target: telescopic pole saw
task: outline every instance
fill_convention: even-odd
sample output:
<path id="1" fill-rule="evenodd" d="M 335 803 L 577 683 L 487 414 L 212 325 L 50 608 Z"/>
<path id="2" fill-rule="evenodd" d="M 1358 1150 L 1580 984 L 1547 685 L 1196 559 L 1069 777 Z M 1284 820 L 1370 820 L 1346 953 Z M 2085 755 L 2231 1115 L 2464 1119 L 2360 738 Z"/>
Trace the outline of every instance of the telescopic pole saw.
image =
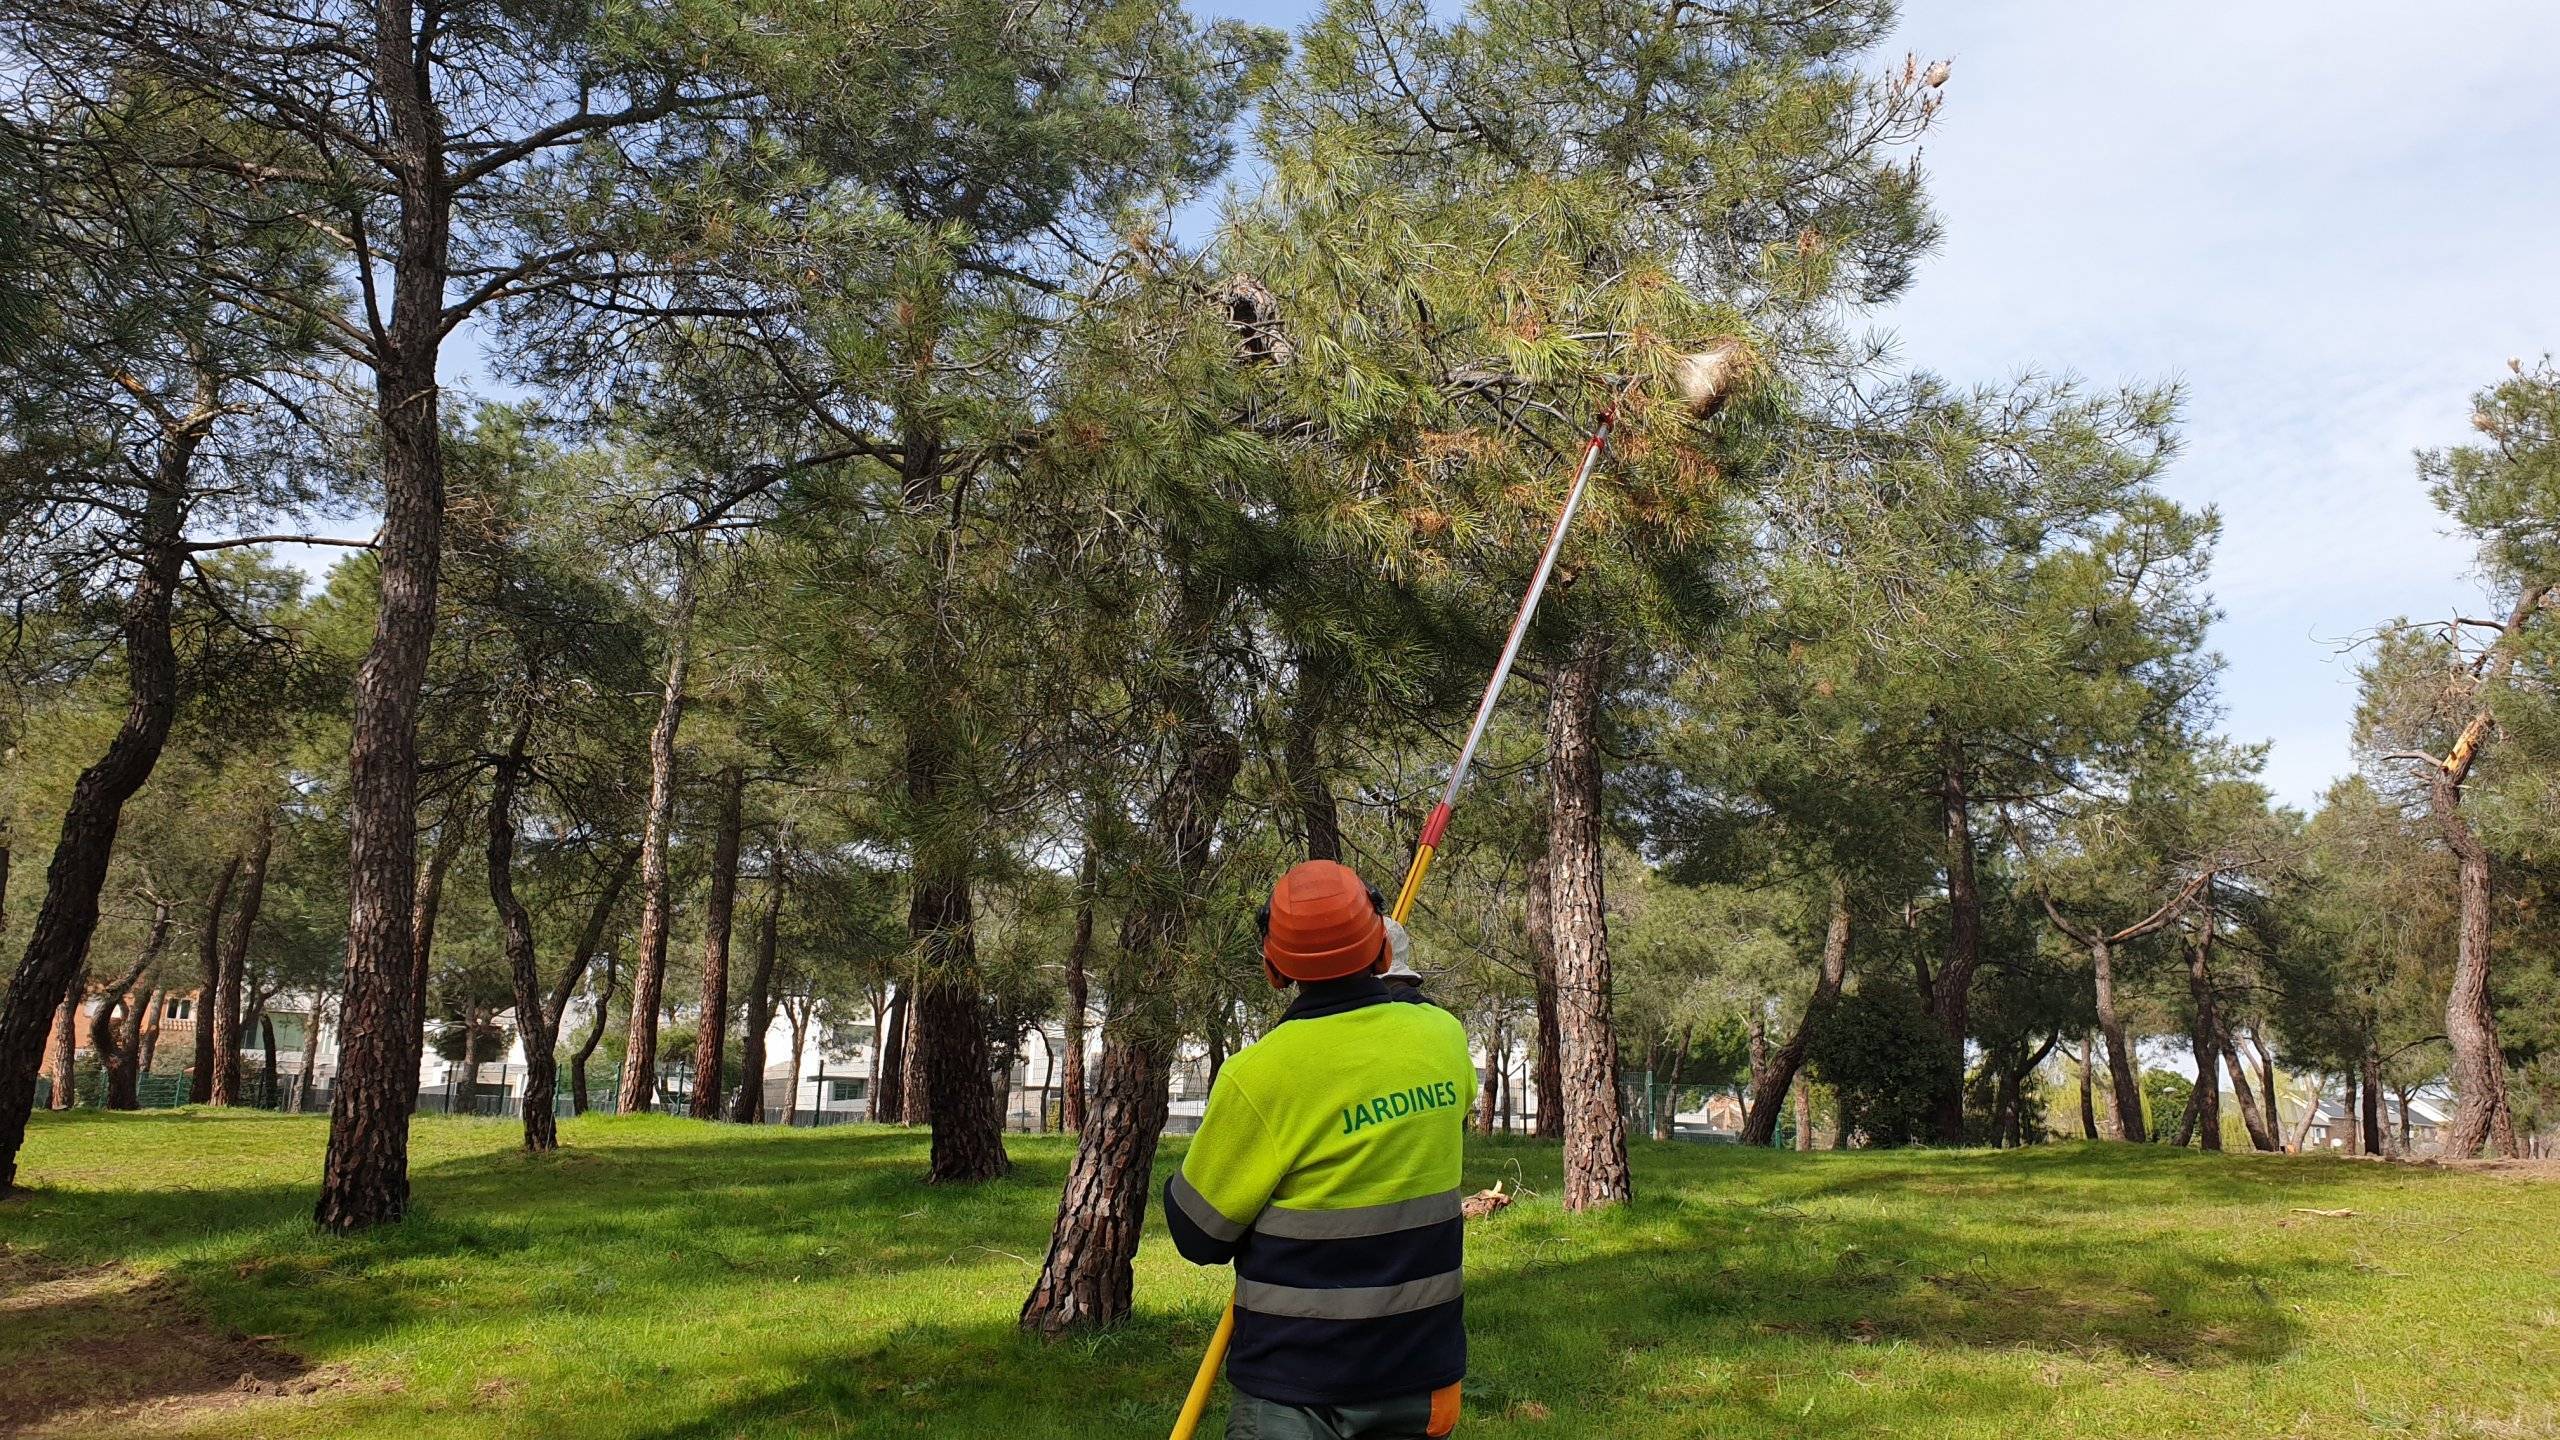
<path id="1" fill-rule="evenodd" d="M 1472 723 L 1437 804 L 1426 819 L 1411 862 L 1389 913 L 1400 924 L 1407 920 L 1445 834 L 1475 753 L 1489 724 L 1569 530 L 1616 421 L 1615 401 L 1604 406 L 1587 440 L 1579 468 L 1511 626 L 1496 667 L 1474 713 Z M 1169 1440 L 1192 1440 L 1215 1386 L 1232 1334 L 1236 1311 L 1231 1298 L 1207 1348 Z"/>

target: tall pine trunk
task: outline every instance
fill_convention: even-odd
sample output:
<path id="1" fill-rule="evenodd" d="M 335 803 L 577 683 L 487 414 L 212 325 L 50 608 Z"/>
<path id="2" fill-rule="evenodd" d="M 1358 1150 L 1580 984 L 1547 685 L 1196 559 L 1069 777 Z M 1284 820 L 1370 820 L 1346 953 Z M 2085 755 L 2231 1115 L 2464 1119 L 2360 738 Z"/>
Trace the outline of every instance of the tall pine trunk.
<path id="1" fill-rule="evenodd" d="M 1523 910 L 1523 929 L 1531 953 L 1534 1014 L 1536 1030 L 1532 1091 L 1536 1108 L 1532 1131 L 1538 1139 L 1562 1139 L 1564 1109 L 1553 914 L 1552 868 L 1547 854 L 1542 849 L 1529 864 Z"/>
<path id="2" fill-rule="evenodd" d="M 905 1104 L 906 1122 L 932 1126 L 930 1183 L 973 1183 L 999 1177 L 1009 1166 L 1002 1139 L 1003 1109 L 992 1088 L 991 1021 L 977 975 L 971 883 L 975 837 L 948 835 L 929 818 L 913 850 L 909 930 L 918 957 Z M 906 753 L 906 794 L 914 814 L 942 818 L 952 763 L 937 716 L 912 725 Z"/>
<path id="3" fill-rule="evenodd" d="M 556 1016 L 546 1007 L 540 981 L 538 953 L 530 916 L 513 887 L 513 867 L 518 836 L 514 811 L 516 796 L 523 781 L 531 718 L 530 709 L 520 714 L 492 778 L 485 837 L 486 885 L 499 925 L 502 952 L 508 963 L 518 1031 L 526 1067 L 520 1106 L 524 1150 L 545 1154 L 557 1148 L 556 1095 Z M 466 1068 L 473 1039 L 466 1038 Z"/>
<path id="4" fill-rule="evenodd" d="M 127 703 L 118 731 L 98 760 L 80 773 L 65 812 L 34 925 L 0 1007 L 0 1197 L 10 1192 L 34 1097 L 38 1068 L 55 1014 L 84 969 L 124 805 L 148 778 L 165 743 L 176 707 L 178 678 L 170 619 L 183 556 L 185 482 L 197 431 L 186 431 L 165 441 L 143 509 L 140 564 L 121 616 Z"/>
<path id="5" fill-rule="evenodd" d="M 764 1075 L 767 1064 L 767 1035 L 773 1020 L 773 987 L 778 955 L 778 928 L 786 881 L 781 848 L 777 844 L 770 859 L 765 903 L 759 917 L 741 1032 L 741 1076 L 728 1117 L 735 1123 L 755 1124 L 763 1121 Z"/>
<path id="6" fill-rule="evenodd" d="M 2133 1052 L 2117 1004 L 2113 966 L 2113 946 L 2104 938 L 2094 938 L 2088 943 L 2095 979 L 2096 1015 L 2107 1049 L 2117 1134 L 2127 1141 L 2143 1144 L 2148 1138 L 2138 1077 L 2135 1073 Z"/>
<path id="7" fill-rule="evenodd" d="M 652 1106 L 656 1090 L 657 1042 L 671 911 L 669 857 L 676 784 L 676 741 L 686 700 L 691 620 L 695 598 L 693 573 L 689 567 L 680 576 L 670 631 L 670 649 L 659 711 L 649 742 L 650 785 L 641 856 L 641 925 L 631 984 L 631 1008 L 618 1104 L 621 1113 L 644 1112 Z"/>
<path id="8" fill-rule="evenodd" d="M 2249 1031 L 2252 1049 L 2259 1063 L 2259 1078 L 2266 1122 L 2271 1137 L 2276 1136 L 2281 1126 L 2281 1110 L 2273 1056 L 2266 1043 L 2263 1031 L 2254 1027 Z"/>
<path id="9" fill-rule="evenodd" d="M 2281 1148 L 2276 1133 L 2277 1116 L 2261 1110 L 2257 1093 L 2251 1087 L 2250 1078 L 2225 1026 L 2215 1038 L 2228 1070 L 2246 1131 L 2250 1135 L 2253 1147 L 2262 1152 L 2273 1152 Z"/>
<path id="10" fill-rule="evenodd" d="M 1086 1124 L 1086 1053 L 1090 1004 L 1088 970 L 1093 944 L 1100 858 L 1095 841 L 1088 835 L 1080 862 L 1074 926 L 1065 964 L 1064 1054 L 1060 1122 L 1062 1131 L 1080 1132 Z"/>
<path id="11" fill-rule="evenodd" d="M 198 935 L 198 966 L 199 986 L 195 1000 L 192 1033 L 192 1060 L 189 1072 L 189 1102 L 203 1105 L 211 1101 L 214 1064 L 212 1011 L 221 976 L 221 933 L 229 898 L 243 860 L 234 853 L 217 876 Z"/>
<path id="12" fill-rule="evenodd" d="M 2385 1135 L 2382 1099 L 2383 1084 L 2380 1057 L 2369 1038 L 2359 1058 L 2362 1101 L 2362 1130 L 2365 1154 L 2382 1156 L 2388 1153 Z"/>
<path id="13" fill-rule="evenodd" d="M 211 1104 L 228 1107 L 240 1103 L 241 1069 L 241 1028 L 246 1019 L 242 1011 L 248 956 L 259 914 L 274 841 L 274 816 L 271 810 L 261 815 L 256 838 L 240 884 L 239 903 L 232 913 L 220 965 L 213 1019 L 214 1066 Z"/>
<path id="14" fill-rule="evenodd" d="M 2078 1099 L 2084 1140 L 2095 1140 L 2101 1138 L 2094 1102 L 2095 1041 L 2093 1036 L 2084 1036 L 2079 1067 Z"/>
<path id="15" fill-rule="evenodd" d="M 1154 861 L 1121 926 L 1113 994 L 1121 998 L 1107 1027 L 1089 1122 L 1082 1132 L 1044 1264 L 1019 1316 L 1023 1328 L 1045 1333 L 1110 1325 L 1129 1314 L 1134 1260 L 1147 1212 L 1152 1164 L 1167 1115 L 1170 1074 L 1181 1032 L 1171 993 L 1191 919 L 1190 897 L 1209 860 L 1212 844 L 1243 758 L 1236 742 L 1205 720 L 1206 698 L 1194 696 L 1185 749 L 1152 806 L 1147 834 Z"/>
<path id="16" fill-rule="evenodd" d="M 2201 918 L 2196 935 L 2190 937 L 2187 947 L 2189 989 L 2194 1018 L 2190 1039 L 2197 1065 L 2194 1108 L 2199 1147 L 2209 1152 L 2222 1150 L 2220 1085 L 2215 1062 L 2219 1024 L 2210 967 L 2210 951 L 2214 925 L 2209 913 Z"/>
<path id="17" fill-rule="evenodd" d="M 742 830 L 742 811 L 745 777 L 743 767 L 732 763 L 719 773 L 720 810 L 705 917 L 699 1017 L 693 1061 L 694 1077 L 689 1109 L 693 1119 L 721 1119 L 725 1083 L 724 1068 L 729 996 L 729 965 Z"/>
<path id="18" fill-rule="evenodd" d="M 1588 634 L 1551 680 L 1548 709 L 1550 808 L 1549 838 L 1559 1033 L 1564 1097 L 1564 1208 L 1573 1212 L 1625 1203 L 1633 1196 L 1625 1122 L 1620 1106 L 1619 1064 L 1603 892 L 1602 777 L 1598 732 L 1607 660 L 1606 650 L 1596 634 Z"/>
<path id="19" fill-rule="evenodd" d="M 877 1123 L 906 1123 L 905 1097 L 908 1065 L 907 1040 L 912 985 L 902 980 L 896 984 L 886 1011 L 886 1018 L 874 1036 L 876 1081 L 872 1088 L 870 1118 Z"/>
<path id="20" fill-rule="evenodd" d="M 48 1105 L 52 1111 L 66 1111 L 76 1105 L 75 1069 L 78 1021 L 87 986 L 85 969 L 68 988 L 53 1017 L 49 1038 L 46 1072 L 49 1083 Z"/>
<path id="21" fill-rule="evenodd" d="M 1796 1081 L 1815 1032 L 1837 1000 L 1845 983 L 1851 936 L 1851 918 L 1846 883 L 1835 876 L 1831 884 L 1829 916 L 1816 988 L 1793 1034 L 1768 1059 L 1761 1072 L 1754 1075 L 1741 1143 L 1766 1147 L 1774 1141 L 1783 1106 Z"/>
<path id="22" fill-rule="evenodd" d="M 2449 775 L 2435 777 L 2431 798 L 2437 827 L 2456 858 L 2459 925 L 2456 963 L 2447 1001 L 2445 1034 L 2454 1056 L 2450 1079 L 2455 1092 L 2455 1111 L 2443 1129 L 2443 1155 L 2470 1159 L 2490 1144 L 2501 1157 L 2518 1154 L 2506 1090 L 2506 1074 L 2491 996 L 2491 862 L 2488 848 L 2462 814 L 2460 789 Z"/>
<path id="23" fill-rule="evenodd" d="M 589 1065 L 605 1031 L 607 1018 L 619 978 L 619 956 L 607 951 L 604 956 L 606 966 L 604 980 L 598 990 L 590 1013 L 588 1031 L 573 1055 L 571 1063 L 573 1115 L 584 1115 L 588 1110 L 590 1092 Z"/>
<path id="24" fill-rule="evenodd" d="M 445 877 L 463 844 L 464 826 L 457 817 L 440 826 L 413 888 L 410 917 L 411 938 L 409 995 L 410 1015 L 402 1040 L 406 1050 L 402 1073 L 410 1113 L 415 1113 L 424 1070 L 426 1025 L 431 986 L 434 945 Z"/>
<path id="25" fill-rule="evenodd" d="M 1010 1166 L 1002 1140 L 1003 1108 L 991 1085 L 990 1016 L 976 982 L 973 901 L 965 875 L 946 873 L 918 879 L 910 909 L 910 931 L 921 939 L 923 953 L 915 1012 L 916 1042 L 908 1063 L 923 1078 L 931 1135 L 929 1183 L 976 1183 L 1001 1177 Z"/>
<path id="26" fill-rule="evenodd" d="M 1961 1145 L 1964 1140 L 1964 1049 L 1968 1033 L 1971 982 L 1980 962 L 1981 906 L 1977 878 L 1977 849 L 1970 823 L 1970 796 L 1967 757 L 1961 740 L 1949 733 L 1940 740 L 1939 806 L 1942 835 L 1942 858 L 1948 895 L 1949 917 L 1943 955 L 1926 997 L 1930 1012 L 1947 1038 L 1947 1053 L 1941 1063 L 1932 1106 L 1933 1138 L 1942 1145 Z"/>
<path id="27" fill-rule="evenodd" d="M 376 432 L 381 454 L 383 520 L 376 543 L 379 600 L 374 633 L 355 685 L 349 775 L 349 923 L 341 1007 L 340 1060 L 316 1222 L 342 1234 L 397 1219 L 408 1209 L 408 1118 L 413 1078 L 400 1072 L 409 1052 L 416 868 L 417 714 L 435 623 L 444 520 L 444 477 L 438 359 L 443 334 L 453 187 L 444 163 L 446 139 L 418 31 L 428 21 L 410 0 L 377 0 L 372 91 L 383 100 L 382 150 L 394 179 L 396 222 L 388 241 L 392 312 L 375 344 Z"/>

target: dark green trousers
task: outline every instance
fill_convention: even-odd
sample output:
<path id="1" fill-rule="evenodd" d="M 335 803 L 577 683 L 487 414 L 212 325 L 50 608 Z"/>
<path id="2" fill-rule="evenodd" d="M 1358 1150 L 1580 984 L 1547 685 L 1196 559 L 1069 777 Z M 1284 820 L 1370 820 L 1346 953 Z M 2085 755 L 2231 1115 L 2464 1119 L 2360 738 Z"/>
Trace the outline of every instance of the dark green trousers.
<path id="1" fill-rule="evenodd" d="M 1235 1392 L 1226 1433 L 1229 1440 L 1426 1440 L 1433 1397 L 1429 1392 L 1361 1405 L 1312 1407 L 1291 1406 Z"/>

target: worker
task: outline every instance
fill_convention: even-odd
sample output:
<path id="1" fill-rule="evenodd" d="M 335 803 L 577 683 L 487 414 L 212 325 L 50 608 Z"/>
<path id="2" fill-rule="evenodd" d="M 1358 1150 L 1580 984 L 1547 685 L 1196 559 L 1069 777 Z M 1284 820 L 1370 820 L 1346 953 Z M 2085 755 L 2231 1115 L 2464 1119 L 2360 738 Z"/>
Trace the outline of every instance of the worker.
<path id="1" fill-rule="evenodd" d="M 1462 1024 L 1436 1005 L 1392 1003 L 1382 976 L 1393 960 L 1385 921 L 1357 873 L 1333 861 L 1307 861 L 1283 874 L 1259 917 L 1266 974 L 1275 988 L 1297 987 L 1280 1023 L 1224 1064 L 1180 1170 L 1166 1183 L 1167 1220 L 1179 1252 L 1196 1263 L 1236 1265 L 1235 1322 L 1226 1371 L 1234 1395 L 1229 1440 L 1418 1440 L 1455 1431 L 1463 1369 L 1461 1169 L 1463 1130 L 1476 1079 Z"/>

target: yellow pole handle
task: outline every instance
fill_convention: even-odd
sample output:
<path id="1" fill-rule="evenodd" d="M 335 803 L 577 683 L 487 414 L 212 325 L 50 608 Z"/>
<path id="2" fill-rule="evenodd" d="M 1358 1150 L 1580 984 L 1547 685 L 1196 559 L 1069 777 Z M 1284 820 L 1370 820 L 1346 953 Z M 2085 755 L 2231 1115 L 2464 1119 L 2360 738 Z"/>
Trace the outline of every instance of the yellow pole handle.
<path id="1" fill-rule="evenodd" d="M 1232 1297 L 1227 1304 L 1194 1378 L 1171 1435 L 1171 1440 L 1192 1440 L 1215 1386 L 1234 1328 L 1235 1310 Z"/>

